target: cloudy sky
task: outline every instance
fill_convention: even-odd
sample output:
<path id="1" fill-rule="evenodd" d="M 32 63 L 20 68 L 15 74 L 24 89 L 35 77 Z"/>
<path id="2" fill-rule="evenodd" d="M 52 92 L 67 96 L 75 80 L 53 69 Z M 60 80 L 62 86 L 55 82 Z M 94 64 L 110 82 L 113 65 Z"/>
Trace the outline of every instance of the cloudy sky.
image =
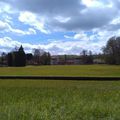
<path id="1" fill-rule="evenodd" d="M 16 47 L 18 47 L 22 44 L 26 52 L 31 52 L 35 48 L 40 48 L 49 51 L 53 54 L 79 54 L 84 49 L 91 50 L 95 53 L 101 52 L 101 48 L 105 45 L 107 40 L 111 37 L 116 35 L 120 35 L 120 0 L 0 0 L 0 52 L 7 52 L 12 50 Z"/>

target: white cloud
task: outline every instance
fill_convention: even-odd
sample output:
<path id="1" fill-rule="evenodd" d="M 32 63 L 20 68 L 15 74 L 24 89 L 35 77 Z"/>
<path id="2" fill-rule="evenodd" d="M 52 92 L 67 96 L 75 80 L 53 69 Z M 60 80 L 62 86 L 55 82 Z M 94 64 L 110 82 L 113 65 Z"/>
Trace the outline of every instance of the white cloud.
<path id="1" fill-rule="evenodd" d="M 118 18 L 113 19 L 110 24 L 111 24 L 115 25 L 120 24 L 120 17 L 116 17 Z"/>
<path id="2" fill-rule="evenodd" d="M 95 0 L 82 0 L 82 3 L 86 5 L 88 7 L 99 6 L 100 4 L 100 2 Z"/>
<path id="3" fill-rule="evenodd" d="M 64 38 L 69 39 L 73 39 L 73 36 L 64 35 Z"/>
<path id="4" fill-rule="evenodd" d="M 0 0 L 0 13 L 3 14 L 13 14 L 18 12 L 16 8 L 15 10 L 15 7 L 11 6 L 9 3 L 9 1 L 5 0 Z"/>
<path id="5" fill-rule="evenodd" d="M 3 37 L 5 38 L 0 38 L 0 45 L 1 47 L 5 47 L 12 48 L 14 46 L 20 45 L 19 44 L 19 42 L 18 41 L 14 41 L 9 37 Z"/>
<path id="6" fill-rule="evenodd" d="M 94 52 L 100 52 L 101 48 L 102 47 L 104 43 L 103 44 L 100 40 L 98 43 L 93 43 L 89 41 L 83 41 L 75 40 L 74 42 L 72 41 L 64 41 L 64 43 L 63 45 L 63 41 L 59 40 L 60 41 L 54 41 L 50 43 L 46 44 L 34 44 L 26 43 L 22 43 L 16 40 L 12 40 L 12 39 L 8 37 L 3 37 L 5 38 L 0 38 L 0 46 L 4 48 L 4 47 L 8 49 L 7 53 L 8 51 L 9 53 L 9 51 L 14 49 L 16 46 L 19 47 L 22 45 L 23 45 L 24 49 L 25 47 L 26 52 L 31 52 L 32 50 L 32 49 L 36 48 L 40 48 L 50 52 L 52 54 L 78 54 L 78 56 L 83 49 L 92 50 Z"/>
<path id="7" fill-rule="evenodd" d="M 12 17 L 6 14 L 3 14 L 2 17 L 5 22 L 11 24 L 13 24 L 13 20 Z"/>
<path id="8" fill-rule="evenodd" d="M 70 39 L 82 41 L 83 40 L 84 41 L 88 41 L 89 40 L 89 36 L 87 36 L 87 34 L 83 32 L 78 32 L 80 33 L 77 33 L 73 36 L 64 35 L 65 38 Z"/>
<path id="9" fill-rule="evenodd" d="M 18 19 L 20 20 L 18 21 L 24 22 L 22 23 L 27 24 L 33 27 L 35 28 L 33 29 L 36 29 L 42 32 L 43 33 L 48 34 L 49 32 L 49 31 L 45 29 L 45 25 L 44 20 L 43 18 L 39 19 L 41 18 L 37 17 L 38 16 L 30 12 L 25 11 L 27 12 L 21 12 Z"/>
<path id="10" fill-rule="evenodd" d="M 0 31 L 1 31 L 8 28 L 8 24 L 2 21 L 0 21 Z"/>
<path id="11" fill-rule="evenodd" d="M 10 31 L 15 33 L 19 35 L 27 35 L 36 34 L 36 31 L 34 29 L 30 28 L 26 31 L 21 30 L 19 29 L 15 29 L 10 26 L 9 25 L 9 29 Z"/>
<path id="12" fill-rule="evenodd" d="M 117 16 L 119 11 L 115 3 L 119 3 L 119 1 L 117 0 L 72 0 L 30 0 L 1 0 L 3 4 L 5 2 L 7 3 L 5 4 L 11 6 L 12 8 L 19 11 L 20 12 L 19 19 L 22 22 L 31 26 L 40 31 L 44 33 L 49 33 L 49 28 L 53 29 L 64 30 L 70 31 L 85 30 L 97 28 L 99 28 L 105 25 L 106 25 Z"/>
<path id="13" fill-rule="evenodd" d="M 12 49 L 13 45 L 19 45 L 23 44 L 23 46 L 27 49 L 31 49 L 39 47 L 43 49 L 49 50 L 54 54 L 62 54 L 66 53 L 71 54 L 79 54 L 79 51 L 83 49 L 90 49 L 94 51 L 100 51 L 101 47 L 105 45 L 107 40 L 112 36 L 115 35 L 120 35 L 120 22 L 119 13 L 120 15 L 119 9 L 120 7 L 116 7 L 114 3 L 120 3 L 119 0 L 51 0 L 17 0 L 1 0 L 0 2 L 0 13 L 3 14 L 7 13 L 8 16 L 3 17 L 3 18 L 0 22 L 0 32 L 4 32 L 5 34 L 8 32 L 13 34 L 14 33 L 18 35 L 27 35 L 36 34 L 38 35 L 37 31 L 47 34 L 51 32 L 60 32 L 58 31 L 64 32 L 64 31 L 68 32 L 72 32 L 76 33 L 76 34 L 72 36 L 64 35 L 64 38 L 67 38 L 67 41 L 63 40 L 55 40 L 56 41 L 50 40 L 52 41 L 46 44 L 47 45 L 42 44 L 34 45 L 36 44 L 23 43 L 19 42 L 16 40 L 9 39 L 5 37 L 0 39 L 1 41 L 0 45 L 6 44 L 6 46 L 10 47 L 11 46 Z M 26 29 L 19 29 L 14 26 L 18 21 L 16 20 L 15 20 L 13 16 L 18 17 L 19 22 L 19 24 L 23 26 L 23 28 L 24 28 L 24 25 L 29 26 L 31 27 Z M 11 16 L 12 11 L 16 11 L 18 10 L 17 14 L 12 14 Z M 8 45 L 7 44 L 7 42 L 11 44 L 12 45 Z M 15 24 L 14 22 L 14 20 L 17 21 Z M 8 1 L 5 4 L 4 1 Z M 57 39 L 59 39 L 59 35 L 58 35 Z M 83 4 L 81 4 L 81 1 L 82 1 Z M 8 4 L 8 3 L 12 3 L 13 4 Z"/>
<path id="14" fill-rule="evenodd" d="M 80 33 L 75 34 L 73 38 L 79 40 L 87 40 L 85 41 L 89 40 L 89 37 L 87 36 L 88 35 L 83 32 L 82 32 Z"/>
<path id="15" fill-rule="evenodd" d="M 36 34 L 36 32 L 33 28 L 29 28 L 28 30 L 28 34 Z"/>
<path id="16" fill-rule="evenodd" d="M 0 32 L 10 32 L 15 33 L 19 35 L 27 35 L 36 34 L 36 31 L 32 28 L 30 28 L 26 31 L 18 29 L 13 28 L 10 26 L 11 25 L 6 22 L 0 21 Z"/>
<path id="17" fill-rule="evenodd" d="M 57 19 L 56 20 L 62 23 L 66 23 L 67 22 L 72 18 L 68 17 L 57 16 L 53 19 Z"/>
<path id="18" fill-rule="evenodd" d="M 113 5 L 113 3 L 109 0 L 109 3 L 106 4 L 101 0 L 102 1 L 98 0 L 82 0 L 82 3 L 88 7 L 112 7 Z"/>
<path id="19" fill-rule="evenodd" d="M 1 5 L 0 9 L 0 13 L 7 12 L 7 13 L 11 11 L 11 8 L 9 4 L 5 4 L 4 2 L 0 2 L 0 7 Z"/>

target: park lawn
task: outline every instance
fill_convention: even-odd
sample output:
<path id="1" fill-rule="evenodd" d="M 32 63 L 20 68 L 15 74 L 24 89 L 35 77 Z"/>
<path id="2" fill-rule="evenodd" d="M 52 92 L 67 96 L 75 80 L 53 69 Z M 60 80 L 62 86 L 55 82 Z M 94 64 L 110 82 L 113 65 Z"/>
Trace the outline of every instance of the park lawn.
<path id="1" fill-rule="evenodd" d="M 118 81 L 65 81 L 61 80 L 59 81 L 51 80 L 53 81 L 45 80 L 0 80 L 0 120 L 120 120 L 120 82 Z"/>
<path id="2" fill-rule="evenodd" d="M 120 78 L 120 66 L 110 65 L 60 65 L 56 66 L 35 66 L 19 67 L 0 67 L 0 75 L 15 75 L 34 76 L 38 75 L 39 76 L 92 76 L 90 77 L 96 76 L 100 77 L 101 76 L 106 76 L 117 77 L 119 76 Z"/>

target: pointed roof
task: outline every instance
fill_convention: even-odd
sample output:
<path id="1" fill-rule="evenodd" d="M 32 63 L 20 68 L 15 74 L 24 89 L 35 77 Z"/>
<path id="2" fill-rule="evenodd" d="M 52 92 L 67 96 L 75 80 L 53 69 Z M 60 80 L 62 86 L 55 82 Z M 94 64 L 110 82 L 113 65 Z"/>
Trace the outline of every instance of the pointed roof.
<path id="1" fill-rule="evenodd" d="M 24 47 L 23 49 L 22 44 L 19 49 L 19 51 L 25 52 L 24 51 Z"/>

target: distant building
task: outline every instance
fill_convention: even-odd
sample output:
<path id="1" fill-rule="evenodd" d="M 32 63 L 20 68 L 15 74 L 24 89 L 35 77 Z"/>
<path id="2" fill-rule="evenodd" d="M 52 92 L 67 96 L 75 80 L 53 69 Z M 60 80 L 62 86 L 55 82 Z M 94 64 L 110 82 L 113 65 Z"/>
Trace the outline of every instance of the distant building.
<path id="1" fill-rule="evenodd" d="M 65 64 L 65 60 L 58 55 L 56 56 L 52 56 L 51 59 L 51 65 L 64 65 Z"/>
<path id="2" fill-rule="evenodd" d="M 105 64 L 105 61 L 103 59 L 97 58 L 93 60 L 93 63 L 96 64 Z"/>
<path id="3" fill-rule="evenodd" d="M 75 57 L 69 57 L 68 55 L 68 58 L 66 54 L 65 58 L 63 55 L 62 57 L 58 55 L 54 56 L 52 56 L 51 59 L 51 65 L 66 65 L 64 64 L 69 65 L 77 65 L 82 64 L 82 61 L 80 57 L 79 56 Z"/>
<path id="4" fill-rule="evenodd" d="M 57 65 L 59 61 L 59 58 L 56 56 L 57 57 L 53 56 L 51 58 L 51 65 Z"/>

